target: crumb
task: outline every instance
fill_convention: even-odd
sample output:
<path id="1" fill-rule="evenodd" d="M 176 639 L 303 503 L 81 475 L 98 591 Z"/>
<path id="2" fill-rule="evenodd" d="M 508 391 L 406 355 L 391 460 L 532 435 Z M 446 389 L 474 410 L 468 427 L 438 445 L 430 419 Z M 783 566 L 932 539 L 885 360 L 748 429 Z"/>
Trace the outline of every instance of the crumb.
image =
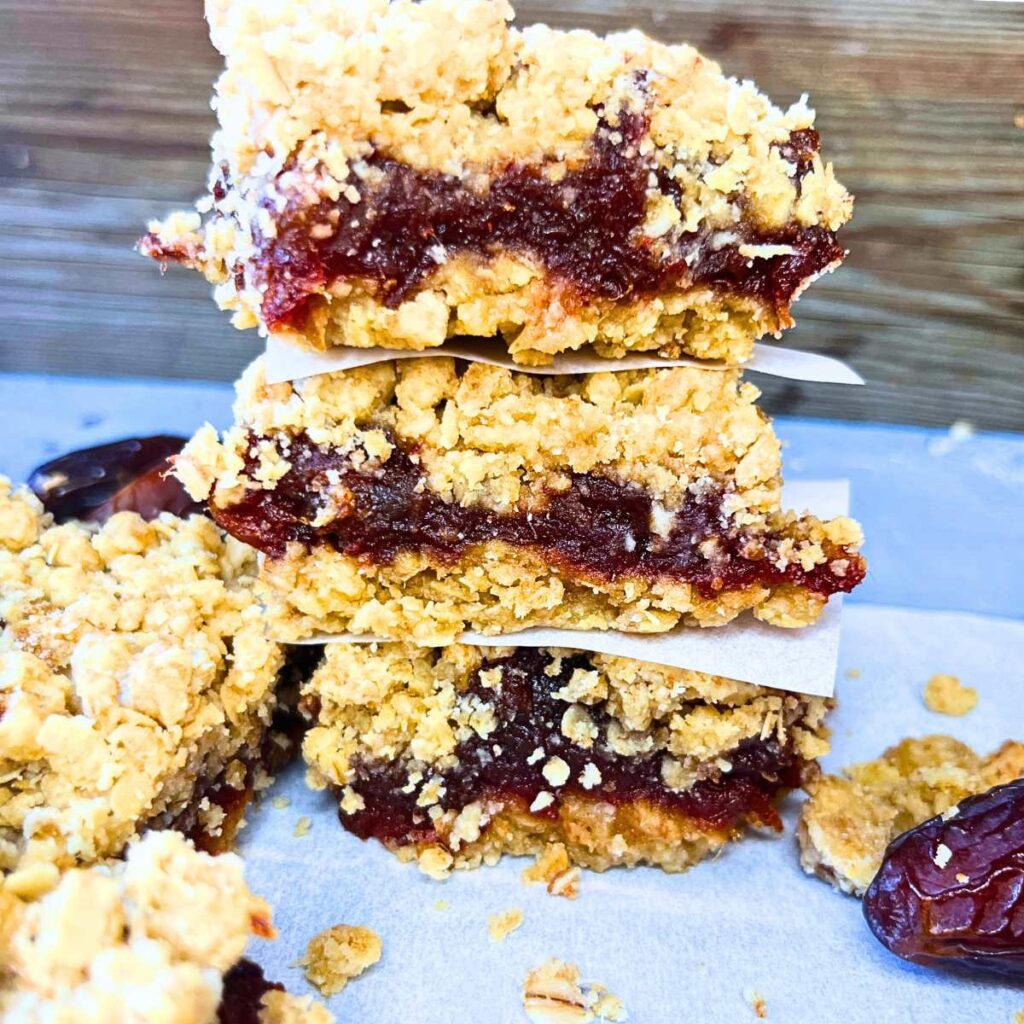
<path id="1" fill-rule="evenodd" d="M 443 911 L 449 909 L 450 904 L 447 900 L 439 899 L 433 904 L 433 908 L 438 911 Z"/>
<path id="2" fill-rule="evenodd" d="M 1024 1024 L 1024 1010 L 1015 1012 L 1013 1020 L 1013 1024 Z M 1024 123 L 1022 123 L 1018 126 L 1024 127 Z"/>
<path id="3" fill-rule="evenodd" d="M 523 912 L 517 908 L 497 913 L 488 917 L 488 931 L 492 942 L 501 942 L 510 934 L 522 926 L 523 922 Z"/>
<path id="4" fill-rule="evenodd" d="M 380 960 L 382 952 L 381 937 L 375 932 L 367 927 L 338 924 L 319 933 L 310 940 L 305 954 L 298 964 L 303 967 L 306 978 L 325 996 L 329 997 L 340 993 L 348 983 Z"/>
<path id="5" fill-rule="evenodd" d="M 969 882 L 969 876 L 962 872 L 957 872 L 955 876 L 957 881 L 961 884 L 965 884 Z"/>
<path id="6" fill-rule="evenodd" d="M 536 813 L 545 809 L 554 803 L 554 797 L 550 792 L 542 791 L 537 794 L 529 808 L 532 813 Z"/>
<path id="7" fill-rule="evenodd" d="M 422 872 L 435 880 L 440 881 L 446 879 L 451 872 L 454 861 L 453 855 L 439 846 L 432 846 L 422 851 L 418 856 L 417 863 Z"/>
<path id="8" fill-rule="evenodd" d="M 846 679 L 855 680 L 861 678 L 861 669 L 857 668 L 848 668 L 844 674 Z"/>
<path id="9" fill-rule="evenodd" d="M 576 965 L 552 958 L 537 968 L 529 972 L 523 984 L 522 994 L 523 1006 L 527 1016 L 535 1024 L 587 1024 L 597 1019 L 618 1022 L 627 1020 L 626 1010 L 621 1000 L 601 985 L 580 986 L 580 971 Z"/>
<path id="10" fill-rule="evenodd" d="M 941 869 L 944 869 L 949 863 L 952 856 L 952 850 L 944 844 L 940 843 L 937 847 L 932 859 L 935 864 Z"/>
<path id="11" fill-rule="evenodd" d="M 766 1004 L 762 995 L 756 991 L 751 991 L 744 996 L 751 1007 L 757 1019 L 762 1020 L 769 1018 Z"/>
<path id="12" fill-rule="evenodd" d="M 313 825 L 310 817 L 303 815 L 297 821 L 293 833 L 294 837 L 303 837 L 309 834 Z"/>
<path id="13" fill-rule="evenodd" d="M 525 869 L 522 874 L 523 881 L 527 883 L 545 882 L 548 893 L 570 899 L 577 898 L 579 890 L 580 869 L 571 864 L 565 845 L 561 843 L 551 843 L 546 846 L 533 865 Z"/>
<path id="14" fill-rule="evenodd" d="M 1017 128 L 1024 129 L 1024 112 L 1018 112 L 1014 118 L 1014 123 Z M 1018 1015 L 1019 1020 L 1017 1024 L 1024 1024 L 1024 1011 Z"/>
<path id="15" fill-rule="evenodd" d="M 946 674 L 936 674 L 930 678 L 924 690 L 924 701 L 928 708 L 937 713 L 953 716 L 964 716 L 975 707 L 978 701 L 978 691 L 974 688 L 962 685 L 958 677 Z"/>
<path id="16" fill-rule="evenodd" d="M 289 797 L 285 796 L 277 796 L 271 799 L 271 805 L 276 809 L 285 809 L 290 805 L 291 801 Z"/>

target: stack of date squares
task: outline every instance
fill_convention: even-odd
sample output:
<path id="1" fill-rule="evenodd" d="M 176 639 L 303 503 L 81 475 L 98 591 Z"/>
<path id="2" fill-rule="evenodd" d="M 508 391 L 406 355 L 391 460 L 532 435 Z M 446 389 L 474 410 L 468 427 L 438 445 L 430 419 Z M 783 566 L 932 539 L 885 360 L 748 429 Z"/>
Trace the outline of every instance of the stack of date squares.
<path id="1" fill-rule="evenodd" d="M 820 154 L 812 111 L 802 102 L 784 111 L 686 46 L 666 46 L 635 32 L 614 36 L 511 26 L 508 5 L 490 1 L 353 4 L 211 2 L 211 35 L 227 64 L 217 86 L 210 196 L 152 226 L 141 247 L 155 259 L 200 269 L 238 327 L 259 327 L 271 344 L 238 381 L 234 425 L 222 434 L 205 426 L 176 458 L 175 475 L 227 533 L 260 551 L 259 595 L 270 637 L 286 643 L 326 642 L 324 657 L 304 686 L 300 703 L 310 723 L 303 747 L 312 782 L 336 793 L 344 827 L 378 841 L 432 875 L 562 844 L 571 862 L 595 869 L 646 863 L 679 872 L 753 827 L 780 829 L 779 800 L 811 778 L 827 746 L 833 665 L 818 687 L 759 666 L 742 635 L 813 631 L 831 597 L 854 589 L 865 575 L 858 524 L 784 509 L 779 441 L 743 373 L 758 339 L 790 327 L 793 300 L 846 254 L 836 235 L 853 203 Z M 707 669 L 727 643 L 741 651 L 737 675 Z"/>

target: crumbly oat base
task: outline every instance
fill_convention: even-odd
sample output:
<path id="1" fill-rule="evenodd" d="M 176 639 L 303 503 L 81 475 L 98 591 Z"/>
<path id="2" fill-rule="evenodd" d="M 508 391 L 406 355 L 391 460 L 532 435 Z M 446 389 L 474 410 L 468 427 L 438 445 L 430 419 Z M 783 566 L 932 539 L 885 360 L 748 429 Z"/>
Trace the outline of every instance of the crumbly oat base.
<path id="1" fill-rule="evenodd" d="M 824 722 L 829 700 L 781 692 L 709 675 L 598 654 L 588 654 L 590 670 L 574 670 L 565 686 L 554 694 L 562 710 L 556 748 L 542 735 L 525 760 L 543 776 L 539 795 L 530 806 L 513 794 L 492 794 L 457 807 L 448 800 L 447 791 L 467 741 L 486 740 L 499 728 L 505 668 L 500 663 L 513 649 L 451 645 L 437 650 L 402 644 L 332 644 L 304 690 L 304 702 L 315 718 L 303 744 L 311 784 L 338 792 L 343 824 L 362 811 L 374 812 L 372 789 L 367 799 L 359 792 L 381 772 L 421 810 L 423 838 L 388 841 L 402 859 L 417 858 L 422 869 L 432 876 L 496 861 L 502 854 L 540 854 L 562 843 L 566 871 L 572 862 L 596 870 L 648 861 L 672 872 L 685 869 L 742 832 L 742 819 L 715 827 L 653 797 L 624 801 L 609 800 L 597 762 L 604 750 L 623 757 L 660 757 L 660 782 L 665 792 L 686 791 L 700 779 L 729 779 L 731 753 L 746 740 L 775 738 L 792 745 L 805 770 L 829 748 Z M 572 747 L 587 754 L 579 779 L 570 778 L 564 755 Z M 574 652 L 551 649 L 547 675 L 555 674 Z M 473 686 L 476 680 L 495 696 L 485 700 Z M 610 718 L 599 731 L 594 722 L 606 714 Z"/>
<path id="2" fill-rule="evenodd" d="M 196 851 L 186 839 L 174 832 L 151 833 L 128 848 L 126 859 L 106 867 L 67 870 L 55 889 L 33 904 L 23 904 L 5 890 L 0 890 L 0 903 L 14 922 L 0 957 L 0 1015 L 7 1024 L 109 1024 L 114 1021 L 160 1024 L 214 1024 L 222 995 L 223 975 L 241 958 L 250 935 L 273 937 L 269 906 L 249 892 L 243 880 L 241 860 L 230 854 L 214 857 Z M 318 1017 L 294 1018 L 316 1024 Z"/>
<path id="3" fill-rule="evenodd" d="M 215 778 L 240 788 L 246 784 L 247 760 L 258 748 L 274 708 L 274 684 L 283 659 L 280 647 L 266 639 L 251 588 L 256 565 L 251 551 L 220 532 L 206 516 L 180 520 L 166 514 L 148 524 L 134 513 L 117 513 L 102 528 L 72 523 L 55 526 L 34 496 L 0 479 L 0 773 L 0 868 L 6 889 L 29 897 L 53 886 L 60 870 L 113 857 L 145 826 L 164 827 L 191 809 L 207 835 L 218 836 L 225 825 L 223 810 L 214 804 L 191 807 L 198 785 Z"/>
<path id="4" fill-rule="evenodd" d="M 810 783 L 798 830 L 802 864 L 806 872 L 816 874 L 847 894 L 862 896 L 882 863 L 885 849 L 896 837 L 932 817 L 949 812 L 962 800 L 1024 775 L 1024 744 L 1009 741 L 988 757 L 979 756 L 963 743 L 948 736 L 937 735 L 905 740 L 887 750 L 879 759 L 853 765 L 839 776 L 821 775 Z"/>
<path id="5" fill-rule="evenodd" d="M 830 563 L 828 551 L 840 546 L 856 552 L 861 538 L 859 526 L 845 517 L 826 522 L 780 512 L 781 448 L 769 422 L 755 404 L 759 392 L 737 372 L 677 368 L 561 377 L 540 377 L 438 358 L 393 361 L 290 383 L 267 385 L 262 358 L 239 381 L 235 426 L 219 440 L 211 426 L 199 431 L 176 462 L 176 472 L 192 495 L 227 513 L 252 495 L 287 485 L 289 449 L 297 437 L 358 460 L 368 473 L 387 461 L 395 446 L 413 451 L 427 488 L 445 502 L 506 512 L 532 508 L 568 485 L 569 475 L 593 473 L 643 489 L 666 515 L 659 529 L 670 530 L 674 509 L 709 485 L 726 491 L 725 511 L 738 526 L 782 532 L 790 559 L 807 569 Z M 783 626 L 804 626 L 820 614 L 826 598 L 803 587 L 753 585 L 705 598 L 690 584 L 664 579 L 586 579 L 562 569 L 529 549 L 493 541 L 467 549 L 454 563 L 406 550 L 391 564 L 377 564 L 324 547 L 290 543 L 283 555 L 264 560 L 261 576 L 276 637 L 292 641 L 319 632 L 355 632 L 428 643 L 448 643 L 467 627 L 494 633 L 535 625 L 659 632 L 682 622 L 720 626 L 748 608 L 764 621 Z M 326 526 L 345 515 L 351 500 L 344 485 L 325 488 L 315 525 Z"/>
<path id="6" fill-rule="evenodd" d="M 661 44 L 636 31 L 601 37 L 585 31 L 511 27 L 512 9 L 502 0 L 358 0 L 354 2 L 207 0 L 211 37 L 227 63 L 215 91 L 220 129 L 214 135 L 210 196 L 197 203 L 198 213 L 178 213 L 153 224 L 142 248 L 157 259 L 192 264 L 216 284 L 216 298 L 238 327 L 267 326 L 267 279 L 260 262 L 291 230 L 280 218 L 309 211 L 303 235 L 326 238 L 375 195 L 378 156 L 484 190 L 509 166 L 537 167 L 554 180 L 586 163 L 599 132 L 619 145 L 626 117 L 643 116 L 647 127 L 633 157 L 650 168 L 643 210 L 629 243 L 689 266 L 703 250 L 742 243 L 746 228 L 834 231 L 849 219 L 853 201 L 813 146 L 799 157 L 789 140 L 813 135 L 814 114 L 802 100 L 784 113 L 747 82 L 736 82 L 689 46 Z M 309 285 L 316 302 L 303 324 L 272 327 L 302 345 L 427 349 L 457 334 L 505 335 L 513 357 L 525 364 L 549 362 L 555 353 L 591 345 L 604 357 L 645 350 L 710 358 L 748 359 L 755 339 L 792 325 L 788 302 L 779 308 L 758 298 L 690 282 L 681 269 L 672 284 L 641 295 L 577 297 L 536 257 L 510 249 L 471 253 L 449 252 L 439 238 L 418 288 L 395 304 L 372 278 L 355 276 Z M 739 245 L 752 268 L 785 252 L 786 245 Z M 302 278 L 301 260 L 293 260 L 283 278 Z"/>

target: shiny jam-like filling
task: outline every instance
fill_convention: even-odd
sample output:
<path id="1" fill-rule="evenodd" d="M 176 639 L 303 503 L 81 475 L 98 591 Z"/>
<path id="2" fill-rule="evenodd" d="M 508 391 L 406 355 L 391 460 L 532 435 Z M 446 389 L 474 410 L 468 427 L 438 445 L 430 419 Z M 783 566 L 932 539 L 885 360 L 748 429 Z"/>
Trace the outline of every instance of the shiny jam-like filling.
<path id="1" fill-rule="evenodd" d="M 395 307 L 409 297 L 432 271 L 463 252 L 485 257 L 502 250 L 530 256 L 566 287 L 565 298 L 621 300 L 631 295 L 650 295 L 670 287 L 707 285 L 717 290 L 755 298 L 783 315 L 802 284 L 846 255 L 831 230 L 793 225 L 767 230 L 744 218 L 728 235 L 704 229 L 683 234 L 666 251 L 643 231 L 652 181 L 679 206 L 683 201 L 680 186 L 639 151 L 649 124 L 645 113 L 622 113 L 615 127 L 602 120 L 593 138 L 591 154 L 582 166 L 555 174 L 548 164 L 509 163 L 482 187 L 455 175 L 416 170 L 375 150 L 364 162 L 358 202 L 326 200 L 310 205 L 301 191 L 288 199 L 282 211 L 269 197 L 262 203 L 275 228 L 257 238 L 256 283 L 263 293 L 262 314 L 269 327 L 302 329 L 318 293 L 344 278 L 374 281 L 386 306 Z M 793 165 L 798 189 L 818 147 L 816 132 L 796 132 L 778 149 Z M 739 253 L 740 245 L 788 245 L 795 251 L 755 261 Z"/>
<path id="2" fill-rule="evenodd" d="M 265 978 L 262 968 L 248 959 L 242 959 L 229 970 L 224 976 L 221 1000 L 217 1010 L 217 1024 L 260 1024 L 263 995 L 270 991 L 284 991 L 284 986 L 270 981 Z"/>
<path id="3" fill-rule="evenodd" d="M 786 536 L 737 527 L 724 511 L 725 491 L 709 485 L 674 511 L 668 532 L 656 532 L 658 513 L 652 498 L 641 488 L 594 474 L 572 474 L 568 489 L 546 493 L 544 504 L 530 509 L 501 512 L 481 506 L 447 501 L 429 488 L 414 453 L 395 445 L 387 461 L 373 468 L 355 469 L 348 454 L 318 447 L 301 434 L 291 440 L 286 454 L 291 467 L 272 489 L 250 489 L 237 504 L 211 508 L 215 518 L 229 533 L 271 556 L 282 556 L 291 541 L 312 548 L 324 544 L 369 564 L 386 565 L 404 551 L 422 552 L 442 564 L 454 564 L 470 546 L 496 541 L 541 553 L 554 566 L 589 579 L 610 580 L 628 577 L 675 580 L 693 585 L 703 597 L 757 585 L 771 587 L 791 583 L 823 595 L 851 591 L 865 576 L 865 563 L 859 554 L 837 546 L 825 547 L 828 560 L 808 570 L 779 553 Z M 314 525 L 328 494 L 342 492 L 336 517 L 320 525 Z"/>
<path id="4" fill-rule="evenodd" d="M 730 771 L 703 778 L 682 792 L 669 790 L 661 779 L 662 751 L 626 757 L 615 753 L 605 743 L 611 717 L 599 706 L 587 708 L 599 734 L 589 750 L 571 743 L 561 732 L 561 719 L 569 704 L 553 696 L 579 668 L 587 672 L 594 667 L 585 652 L 563 657 L 557 671 L 548 676 L 553 661 L 548 651 L 523 647 L 504 658 L 486 662 L 481 669 L 501 668 L 501 681 L 493 691 L 482 684 L 478 671 L 467 692 L 493 707 L 498 726 L 485 739 L 475 734 L 456 748 L 457 767 L 434 773 L 443 785 L 440 807 L 459 809 L 475 801 L 490 799 L 528 809 L 540 792 L 550 792 L 555 802 L 534 814 L 555 822 L 565 796 L 582 797 L 618 805 L 644 800 L 702 823 L 709 830 L 729 829 L 746 821 L 779 829 L 781 824 L 775 804 L 778 795 L 799 785 L 805 763 L 790 746 L 773 739 L 746 739 L 724 757 L 731 765 Z M 372 837 L 392 845 L 435 842 L 437 837 L 426 809 L 417 806 L 418 788 L 408 786 L 408 765 L 367 761 L 357 764 L 351 787 L 364 799 L 364 809 L 340 816 L 345 827 L 361 838 Z M 541 774 L 546 760 L 557 755 L 569 766 L 569 781 L 554 789 Z M 600 770 L 600 786 L 589 791 L 579 781 L 588 763 Z"/>

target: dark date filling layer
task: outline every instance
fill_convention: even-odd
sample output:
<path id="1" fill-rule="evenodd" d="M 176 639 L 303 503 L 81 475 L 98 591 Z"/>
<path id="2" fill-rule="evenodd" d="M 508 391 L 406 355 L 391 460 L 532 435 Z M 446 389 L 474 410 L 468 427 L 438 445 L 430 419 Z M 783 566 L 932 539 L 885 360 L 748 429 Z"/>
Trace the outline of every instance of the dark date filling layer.
<path id="1" fill-rule="evenodd" d="M 831 230 L 795 225 L 766 231 L 745 217 L 725 240 L 708 230 L 689 232 L 674 240 L 668 252 L 655 250 L 655 240 L 642 233 L 651 181 L 680 208 L 684 205 L 680 187 L 639 150 L 649 125 L 645 113 L 624 113 L 615 127 L 602 120 L 593 138 L 591 154 L 584 165 L 556 176 L 546 164 L 512 163 L 495 174 L 482 191 L 456 175 L 419 171 L 376 151 L 367 158 L 359 202 L 326 201 L 310 206 L 300 195 L 290 199 L 282 212 L 270 198 L 262 203 L 276 225 L 273 237 L 258 237 L 256 285 L 263 289 L 262 314 L 269 327 L 303 329 L 318 293 L 340 279 L 375 281 L 385 305 L 394 308 L 410 296 L 434 270 L 453 257 L 466 252 L 485 258 L 500 250 L 529 255 L 580 299 L 622 300 L 631 295 L 651 295 L 671 287 L 708 286 L 718 291 L 756 298 L 783 318 L 795 293 L 813 276 L 842 260 L 845 253 Z M 817 133 L 810 130 L 795 133 L 779 149 L 792 164 L 798 189 L 817 151 Z M 741 245 L 789 245 L 795 252 L 752 261 L 738 252 Z M 732 199 L 742 207 L 742 194 Z"/>
<path id="2" fill-rule="evenodd" d="M 271 991 L 284 991 L 284 986 L 270 981 L 265 978 L 262 968 L 248 959 L 242 959 L 227 972 L 224 977 L 222 997 L 217 1012 L 217 1024 L 260 1024 L 260 1014 L 264 995 Z"/>
<path id="3" fill-rule="evenodd" d="M 318 447 L 302 434 L 291 440 L 286 456 L 292 466 L 272 490 L 251 490 L 236 504 L 211 509 L 224 530 L 273 557 L 281 557 L 290 541 L 312 548 L 323 544 L 370 564 L 387 565 L 404 551 L 421 552 L 443 564 L 454 564 L 471 546 L 496 541 L 539 552 L 553 565 L 588 579 L 609 580 L 632 577 L 676 580 L 693 585 L 704 598 L 752 586 L 799 585 L 823 596 L 852 590 L 865 576 L 865 564 L 860 555 L 838 547 L 826 551 L 829 560 L 809 570 L 778 555 L 785 534 L 759 533 L 735 526 L 723 509 L 726 492 L 708 486 L 675 511 L 670 533 L 664 537 L 652 529 L 653 500 L 643 489 L 593 474 L 573 474 L 567 490 L 547 493 L 544 507 L 505 513 L 445 500 L 430 489 L 413 452 L 395 445 L 387 461 L 375 469 L 355 469 L 348 454 Z M 346 490 L 338 516 L 325 525 L 313 526 L 328 490 Z"/>
<path id="4" fill-rule="evenodd" d="M 475 801 L 490 799 L 527 809 L 541 791 L 552 793 L 555 802 L 535 815 L 555 821 L 565 796 L 588 798 L 615 805 L 643 800 L 691 818 L 709 831 L 729 830 L 747 822 L 782 829 L 775 803 L 778 796 L 800 785 L 806 764 L 789 745 L 757 738 L 746 740 L 725 756 L 732 766 L 730 772 L 701 779 L 684 791 L 670 791 L 661 779 L 662 752 L 636 756 L 620 756 L 605 745 L 611 717 L 599 706 L 587 709 L 599 733 L 590 750 L 574 745 L 561 733 L 561 719 L 569 704 L 553 695 L 570 680 L 575 670 L 594 668 L 585 652 L 563 658 L 556 674 L 545 675 L 552 656 L 545 650 L 519 648 L 506 658 L 485 663 L 482 669 L 502 668 L 501 682 L 495 691 L 483 686 L 477 673 L 467 691 L 493 707 L 498 726 L 485 740 L 477 735 L 457 747 L 458 766 L 440 774 L 444 789 L 440 807 L 459 809 Z M 340 816 L 345 828 L 363 839 L 373 837 L 390 845 L 429 844 L 438 839 L 426 810 L 416 805 L 418 792 L 407 785 L 407 765 L 366 761 L 358 765 L 351 786 L 364 800 L 364 809 Z M 553 789 L 541 772 L 546 760 L 556 755 L 569 764 L 569 782 Z M 587 764 L 594 764 L 602 775 L 599 787 L 589 791 L 580 786 L 580 776 Z M 538 747 L 545 753 L 539 760 L 533 754 Z"/>

